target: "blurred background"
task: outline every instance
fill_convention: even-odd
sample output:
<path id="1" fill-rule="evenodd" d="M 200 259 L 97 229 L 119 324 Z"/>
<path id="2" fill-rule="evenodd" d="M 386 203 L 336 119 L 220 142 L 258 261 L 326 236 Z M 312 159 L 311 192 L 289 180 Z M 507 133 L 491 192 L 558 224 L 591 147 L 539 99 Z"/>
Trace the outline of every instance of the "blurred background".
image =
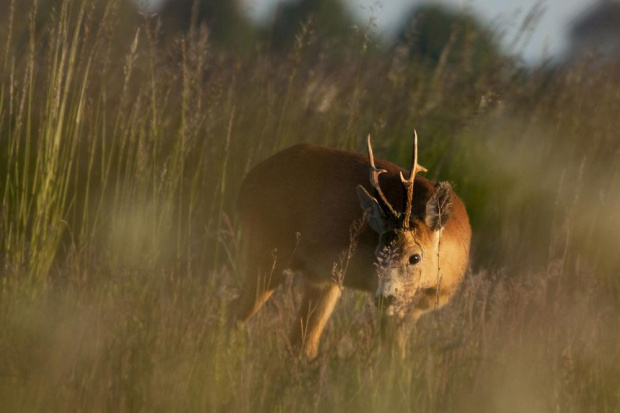
<path id="1" fill-rule="evenodd" d="M 505 3 L 488 0 L 478 0 L 464 1 L 448 0 L 429 2 L 412 0 L 408 1 L 394 0 L 344 0 L 331 2 L 284 0 L 239 0 L 232 8 L 256 28 L 264 29 L 287 20 L 291 28 L 295 27 L 293 21 L 306 18 L 315 11 L 325 7 L 324 13 L 334 21 L 328 24 L 345 26 L 372 24 L 372 33 L 379 38 L 383 45 L 388 46 L 395 42 L 420 9 L 432 5 L 449 13 L 466 13 L 477 17 L 481 25 L 491 28 L 501 39 L 501 46 L 523 58 L 526 63 L 535 64 L 546 59 L 561 60 L 579 55 L 589 48 L 604 48 L 607 53 L 614 52 L 611 44 L 597 44 L 597 40 L 617 38 L 617 4 L 612 0 L 546 0 L 524 0 L 517 2 Z M 179 0 L 134 0 L 137 6 L 150 13 L 175 13 L 170 10 L 182 6 Z M 231 23 L 235 18 L 233 14 L 203 2 L 205 16 L 212 15 L 222 22 Z M 518 45 L 514 45 L 514 38 L 524 23 L 528 24 L 526 41 Z"/>
<path id="2" fill-rule="evenodd" d="M 0 385 L 0 406 L 11 411 L 277 411 L 615 411 L 620 403 L 620 14 L 620 1 L 457 1 L 425 2 L 386 0 L 159 0 L 0 0 Z M 372 298 L 354 291 L 344 291 L 314 362 L 299 359 L 286 338 L 299 302 L 299 281 L 290 279 L 247 326 L 236 330 L 226 324 L 228 305 L 239 292 L 243 269 L 235 205 L 239 185 L 250 168 L 284 147 L 305 142 L 364 153 L 364 137 L 372 133 L 376 156 L 408 166 L 412 130 L 419 132 L 420 163 L 429 169 L 428 179 L 450 181 L 467 207 L 473 230 L 471 261 L 461 291 L 447 307 L 423 317 L 412 334 L 405 359 L 399 360 L 381 340 Z"/>

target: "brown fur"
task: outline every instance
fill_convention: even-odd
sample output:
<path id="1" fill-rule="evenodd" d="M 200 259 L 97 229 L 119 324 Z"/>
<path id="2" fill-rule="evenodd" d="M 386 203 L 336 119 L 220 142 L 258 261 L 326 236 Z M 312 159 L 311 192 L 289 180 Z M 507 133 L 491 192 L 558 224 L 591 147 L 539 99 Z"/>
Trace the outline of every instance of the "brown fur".
<path id="1" fill-rule="evenodd" d="M 312 357 L 316 354 L 321 333 L 340 293 L 339 288 L 333 281 L 332 266 L 350 246 L 350 227 L 364 216 L 356 194 L 356 186 L 363 185 L 372 194 L 372 188 L 369 182 L 369 165 L 365 155 L 302 144 L 281 151 L 253 168 L 242 183 L 238 200 L 238 207 L 245 243 L 245 279 L 242 293 L 234 308 L 237 320 L 244 321 L 251 317 L 269 297 L 283 279 L 283 271 L 287 269 L 301 272 L 306 280 L 307 290 L 291 337 L 305 355 Z M 467 266 L 471 233 L 467 214 L 461 199 L 453 195 L 451 217 L 441 232 L 440 256 L 441 280 L 441 305 L 447 301 L 459 284 Z M 379 285 L 375 264 L 375 249 L 378 244 L 378 235 L 367 226 L 359 236 L 356 252 L 350 262 L 343 281 L 344 286 L 375 293 Z M 386 197 L 396 210 L 404 210 L 405 196 L 399 175 L 404 169 L 385 161 L 377 160 L 377 167 L 389 171 L 380 177 L 381 186 Z M 413 217 L 423 217 L 426 213 L 427 202 L 433 193 L 435 184 L 422 177 L 416 177 L 412 213 Z M 415 231 L 420 232 L 419 242 L 426 244 L 433 241 L 432 232 L 420 219 L 416 219 Z M 424 313 L 427 304 L 420 302 L 418 314 Z"/>

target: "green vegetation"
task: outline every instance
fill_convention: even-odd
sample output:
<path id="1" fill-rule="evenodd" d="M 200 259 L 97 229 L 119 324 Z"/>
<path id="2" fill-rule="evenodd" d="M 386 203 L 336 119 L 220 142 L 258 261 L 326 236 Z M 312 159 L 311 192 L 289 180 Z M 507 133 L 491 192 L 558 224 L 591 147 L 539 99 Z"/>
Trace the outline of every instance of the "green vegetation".
<path id="1" fill-rule="evenodd" d="M 368 48 L 365 33 L 350 33 L 350 47 L 330 57 L 331 42 L 313 41 L 314 31 L 302 29 L 286 58 L 263 51 L 233 52 L 211 48 L 208 31 L 196 24 L 175 38 L 163 38 L 156 18 L 127 18 L 120 2 L 62 1 L 41 19 L 35 2 L 0 2 L 0 383 L 0 406 L 7 411 L 614 411 L 620 403 L 620 250 L 620 83 L 614 62 L 590 62 L 553 72 L 541 69 L 526 73 L 501 58 L 472 61 L 465 46 L 449 64 L 427 65 L 414 59 Z M 420 136 L 420 162 L 429 169 L 428 177 L 451 181 L 469 208 L 473 229 L 472 267 L 457 298 L 443 310 L 425 317 L 415 329 L 402 362 L 378 339 L 376 315 L 370 297 L 346 290 L 327 328 L 318 359 L 308 362 L 297 358 L 286 340 L 298 299 L 295 281 L 291 279 L 247 326 L 230 330 L 225 325 L 227 305 L 238 292 L 240 280 L 234 202 L 241 179 L 250 167 L 281 148 L 303 141 L 363 152 L 365 135 L 372 133 L 377 155 L 407 166 L 413 128 Z"/>
<path id="2" fill-rule="evenodd" d="M 348 15 L 341 1 L 337 0 L 301 0 L 299 1 L 279 4 L 273 24 L 266 28 L 268 32 L 267 37 L 271 47 L 277 51 L 286 51 L 295 45 L 296 35 L 303 30 L 313 30 L 315 39 L 315 44 L 320 48 L 326 44 L 332 43 L 331 47 L 347 38 L 353 27 L 354 23 Z"/>
<path id="3" fill-rule="evenodd" d="M 425 5 L 413 10 L 407 24 L 397 37 L 397 48 L 401 48 L 412 59 L 420 59 L 429 64 L 436 66 L 442 60 L 464 65 L 472 70 L 481 68 L 493 61 L 499 60 L 500 54 L 497 42 L 493 35 L 472 15 L 464 14 L 435 5 Z"/>
<path id="4" fill-rule="evenodd" d="M 231 48 L 237 52 L 249 49 L 255 45 L 257 35 L 256 31 L 246 17 L 241 14 L 239 2 L 233 1 L 209 0 L 176 0 L 166 2 L 160 12 L 162 19 L 164 34 L 170 35 L 180 32 L 186 32 L 191 25 L 205 25 L 209 27 L 209 38 L 211 43 L 223 48 Z"/>

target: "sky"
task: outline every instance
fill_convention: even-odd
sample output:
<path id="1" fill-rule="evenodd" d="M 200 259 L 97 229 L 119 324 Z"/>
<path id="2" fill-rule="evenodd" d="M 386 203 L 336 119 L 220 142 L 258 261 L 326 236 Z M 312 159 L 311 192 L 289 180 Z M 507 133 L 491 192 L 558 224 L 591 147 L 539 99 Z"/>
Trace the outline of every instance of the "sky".
<path id="1" fill-rule="evenodd" d="M 561 58 L 567 49 L 568 32 L 571 22 L 586 10 L 601 0 L 451 0 L 435 0 L 432 4 L 443 4 L 457 9 L 470 11 L 479 17 L 483 22 L 500 31 L 506 33 L 503 37 L 503 43 L 505 47 L 520 55 L 529 63 L 534 63 L 544 58 Z M 387 38 L 399 27 L 403 17 L 416 5 L 427 3 L 421 0 L 344 0 L 349 8 L 363 22 L 373 18 L 380 33 Z M 242 0 L 247 13 L 257 20 L 266 20 L 279 2 L 284 2 L 293 0 Z M 514 38 L 526 15 L 536 6 L 542 11 L 542 15 L 525 45 L 521 42 L 514 46 Z"/>

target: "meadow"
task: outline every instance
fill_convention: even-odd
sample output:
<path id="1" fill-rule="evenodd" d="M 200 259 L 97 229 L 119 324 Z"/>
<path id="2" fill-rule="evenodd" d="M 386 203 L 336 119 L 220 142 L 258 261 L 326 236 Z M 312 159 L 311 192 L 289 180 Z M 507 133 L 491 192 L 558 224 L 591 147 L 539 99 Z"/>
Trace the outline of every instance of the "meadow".
<path id="1" fill-rule="evenodd" d="M 301 27 L 293 48 L 285 54 L 269 53 L 263 48 L 236 53 L 212 47 L 207 28 L 194 24 L 186 34 L 164 37 L 156 16 L 130 19 L 120 2 L 63 0 L 49 15 L 42 15 L 35 1 L 0 1 L 0 382 L 0 405 L 3 411 L 364 411 L 613 412 L 620 407 L 620 82 L 618 62 L 593 57 L 557 67 L 546 65 L 525 69 L 520 62 L 501 56 L 473 62 L 468 48 L 447 43 L 437 65 L 398 50 L 381 51 L 363 26 L 338 40 L 315 38 L 311 22 Z M 316 360 L 299 359 L 287 338 L 299 300 L 299 281 L 291 278 L 246 326 L 230 329 L 226 322 L 229 303 L 237 296 L 242 278 L 235 201 L 243 175 L 256 163 L 283 148 L 303 141 L 363 153 L 366 134 L 372 133 L 376 156 L 408 166 L 413 128 L 419 133 L 420 163 L 429 169 L 426 177 L 450 181 L 467 206 L 473 230 L 471 264 L 461 291 L 447 307 L 424 317 L 415 328 L 402 361 L 380 338 L 372 297 L 346 289 L 327 327 Z"/>

